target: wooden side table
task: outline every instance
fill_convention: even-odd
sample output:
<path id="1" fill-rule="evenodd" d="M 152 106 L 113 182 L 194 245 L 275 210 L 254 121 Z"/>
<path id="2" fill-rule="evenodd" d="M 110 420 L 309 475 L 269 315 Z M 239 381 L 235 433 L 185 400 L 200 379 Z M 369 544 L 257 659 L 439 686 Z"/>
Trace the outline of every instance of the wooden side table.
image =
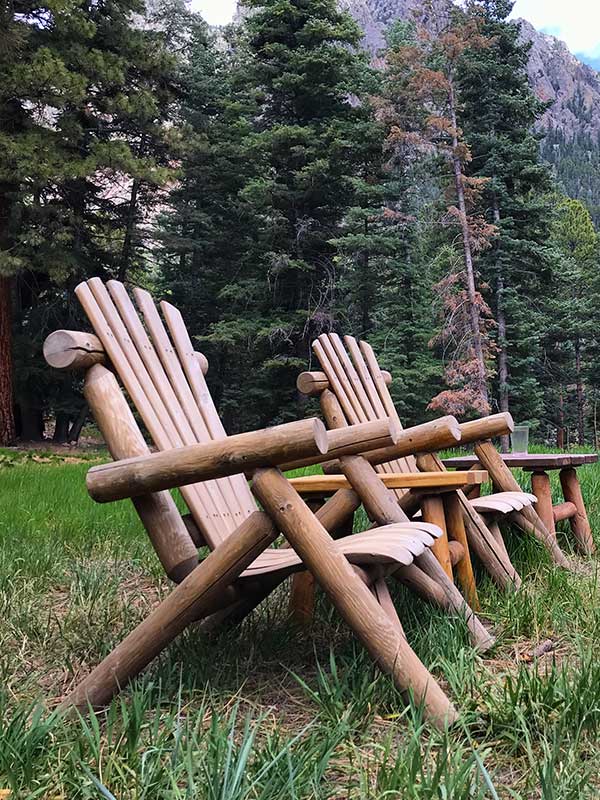
<path id="1" fill-rule="evenodd" d="M 556 536 L 556 523 L 568 518 L 578 551 L 590 556 L 594 551 L 593 538 L 577 472 L 580 467 L 598 462 L 598 454 L 503 454 L 502 458 L 506 466 L 514 469 L 519 468 L 531 474 L 531 489 L 537 499 L 536 510 L 542 521 L 552 534 Z M 444 461 L 445 466 L 457 469 L 479 469 L 479 462 L 476 456 L 468 456 L 448 459 Z M 559 475 L 563 496 L 563 502 L 556 505 L 552 504 L 550 477 L 548 473 L 559 469 Z"/>
<path id="2" fill-rule="evenodd" d="M 457 495 L 457 491 L 484 483 L 488 478 L 487 471 L 471 469 L 467 471 L 447 472 L 383 473 L 378 476 L 388 489 L 404 489 L 419 495 L 423 521 L 438 525 L 444 534 L 430 548 L 450 579 L 454 579 L 454 571 L 468 605 L 476 612 L 480 608 L 461 507 Z M 316 508 L 329 496 L 339 489 L 353 488 L 343 475 L 315 475 L 289 479 L 292 485 L 311 507 Z M 301 573 L 294 576 L 290 606 L 292 615 L 297 622 L 306 624 L 311 616 L 310 595 L 313 587 L 306 586 L 308 579 Z"/>

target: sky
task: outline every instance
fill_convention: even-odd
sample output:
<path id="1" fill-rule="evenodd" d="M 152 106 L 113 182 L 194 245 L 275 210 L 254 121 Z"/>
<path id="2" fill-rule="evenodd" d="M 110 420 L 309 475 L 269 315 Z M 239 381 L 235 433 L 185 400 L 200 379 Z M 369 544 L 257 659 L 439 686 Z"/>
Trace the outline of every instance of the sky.
<path id="1" fill-rule="evenodd" d="M 565 41 L 573 53 L 583 56 L 588 61 L 600 60 L 600 0 L 517 0 L 512 16 L 525 17 L 538 29 L 557 36 Z M 236 4 L 236 0 L 191 0 L 192 7 L 201 13 L 210 24 L 225 24 L 231 20 Z"/>

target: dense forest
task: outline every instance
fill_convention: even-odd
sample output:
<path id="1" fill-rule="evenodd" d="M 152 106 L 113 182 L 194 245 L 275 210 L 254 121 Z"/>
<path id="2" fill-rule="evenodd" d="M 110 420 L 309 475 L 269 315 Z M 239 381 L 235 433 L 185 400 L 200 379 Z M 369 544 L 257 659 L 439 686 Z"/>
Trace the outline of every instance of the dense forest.
<path id="1" fill-rule="evenodd" d="M 0 0 L 0 444 L 52 436 L 56 442 L 76 441 L 87 414 L 76 377 L 54 374 L 42 361 L 42 342 L 51 330 L 87 326 L 73 294 L 78 282 L 95 275 L 144 286 L 178 305 L 210 364 L 208 379 L 230 432 L 298 418 L 314 409 L 295 391 L 296 376 L 311 364 L 310 341 L 321 332 L 334 329 L 369 339 L 394 378 L 392 391 L 407 425 L 447 412 L 464 417 L 504 410 L 535 428 L 538 439 L 562 446 L 597 442 L 597 408 L 600 392 L 599 242 L 590 210 L 597 220 L 600 199 L 590 194 L 588 206 L 565 195 L 543 160 L 535 125 L 546 108 L 530 90 L 526 72 L 528 46 L 520 42 L 518 25 L 508 23 L 510 0 L 473 0 L 433 21 L 427 0 L 412 21 L 390 23 L 385 48 L 375 61 L 361 50 L 362 30 L 333 0 L 248 0 L 249 12 L 239 24 L 215 33 L 180 0 L 163 0 L 145 8 L 142 0 Z M 584 181 L 569 164 L 559 135 L 543 143 L 547 159 L 561 164 L 562 188 Z M 599 162 L 598 142 L 579 142 L 593 165 Z"/>

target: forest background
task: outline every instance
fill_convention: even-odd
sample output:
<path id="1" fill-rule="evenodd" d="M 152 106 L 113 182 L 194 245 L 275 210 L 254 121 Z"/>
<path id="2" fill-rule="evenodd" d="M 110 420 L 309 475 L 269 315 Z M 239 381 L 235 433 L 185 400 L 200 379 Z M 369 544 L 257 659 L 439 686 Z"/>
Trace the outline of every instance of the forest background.
<path id="1" fill-rule="evenodd" d="M 472 0 L 442 12 L 425 0 L 412 18 L 389 25 L 384 50 L 374 59 L 362 49 L 362 33 L 355 20 L 332 0 L 252 0 L 239 23 L 214 32 L 180 0 L 165 0 L 145 7 L 141 1 L 17 0 L 0 3 L 0 445 L 17 439 L 76 441 L 87 416 L 77 377 L 57 374 L 45 366 L 41 350 L 45 335 L 58 328 L 88 328 L 73 293 L 77 283 L 95 275 L 141 285 L 177 304 L 210 364 L 208 380 L 229 432 L 295 419 L 315 409 L 294 390 L 297 373 L 312 366 L 310 343 L 320 332 L 336 330 L 368 339 L 394 377 L 392 390 L 404 423 L 413 424 L 447 411 L 463 418 L 504 409 L 533 426 L 537 439 L 560 446 L 598 444 L 597 408 L 600 397 L 598 236 L 588 207 L 572 198 L 539 153 L 551 145 L 534 131 L 545 108 L 527 81 L 528 45 L 521 42 L 508 0 Z"/>

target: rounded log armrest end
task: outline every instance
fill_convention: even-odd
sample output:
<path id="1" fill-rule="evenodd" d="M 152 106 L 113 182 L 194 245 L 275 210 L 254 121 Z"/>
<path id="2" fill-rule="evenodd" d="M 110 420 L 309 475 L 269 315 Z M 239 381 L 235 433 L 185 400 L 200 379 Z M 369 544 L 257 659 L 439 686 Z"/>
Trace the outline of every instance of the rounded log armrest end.
<path id="1" fill-rule="evenodd" d="M 506 412 L 499 413 L 461 424 L 460 428 L 462 439 L 461 444 L 466 444 L 489 439 L 498 436 L 508 435 L 514 431 L 514 422 L 510 413 Z"/>
<path id="2" fill-rule="evenodd" d="M 328 378 L 324 372 L 314 371 L 307 371 L 302 373 L 298 376 L 296 384 L 298 391 L 307 396 L 318 396 L 325 390 L 330 388 Z M 381 371 L 385 384 L 389 386 L 392 382 L 392 375 L 388 371 L 382 370 Z"/>
<path id="3" fill-rule="evenodd" d="M 82 370 L 87 369 L 96 364 L 106 364 L 107 358 L 102 343 L 94 334 L 76 331 L 58 330 L 49 335 L 46 339 L 43 346 L 43 352 L 46 362 L 52 367 L 59 370 Z"/>

